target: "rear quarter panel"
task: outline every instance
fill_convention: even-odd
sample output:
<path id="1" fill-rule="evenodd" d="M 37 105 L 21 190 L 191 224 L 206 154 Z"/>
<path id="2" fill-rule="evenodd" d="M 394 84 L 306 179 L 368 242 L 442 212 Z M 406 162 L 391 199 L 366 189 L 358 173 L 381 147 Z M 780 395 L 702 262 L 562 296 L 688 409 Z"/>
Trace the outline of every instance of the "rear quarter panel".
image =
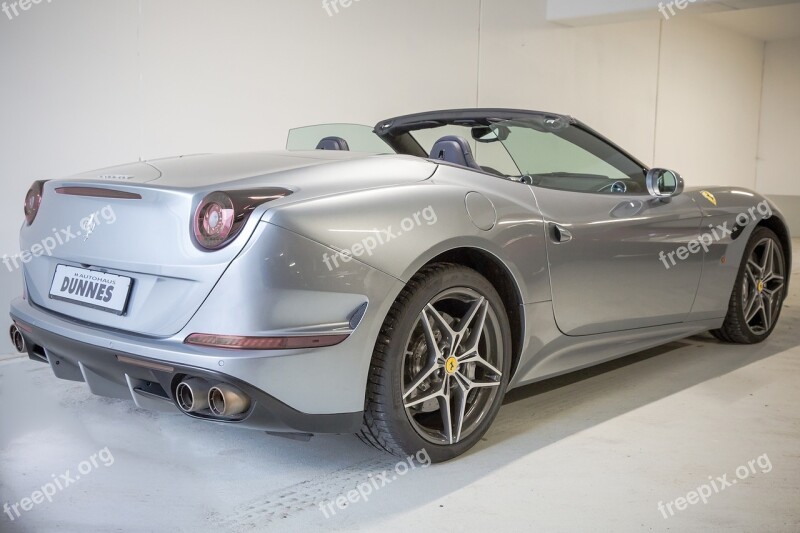
<path id="1" fill-rule="evenodd" d="M 268 212 L 263 219 L 342 252 L 337 258 L 338 265 L 346 264 L 349 256 L 405 282 L 436 256 L 453 249 L 465 247 L 480 249 L 493 255 L 503 263 L 516 282 L 522 303 L 548 301 L 550 296 L 543 223 L 532 194 L 527 187 L 521 184 L 448 166 L 441 165 L 430 180 L 416 184 L 350 193 L 293 204 Z M 477 203 L 486 207 L 482 213 L 470 215 L 467 208 L 467 196 L 470 192 Z M 493 211 L 495 220 L 491 227 L 485 224 L 486 211 Z M 337 268 L 330 257 L 327 264 Z"/>

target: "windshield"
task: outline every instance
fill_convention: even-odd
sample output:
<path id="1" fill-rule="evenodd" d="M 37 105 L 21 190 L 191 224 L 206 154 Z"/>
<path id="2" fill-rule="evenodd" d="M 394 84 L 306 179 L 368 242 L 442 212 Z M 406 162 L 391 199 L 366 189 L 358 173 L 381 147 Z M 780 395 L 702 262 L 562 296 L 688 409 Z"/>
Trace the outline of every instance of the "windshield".
<path id="1" fill-rule="evenodd" d="M 573 126 L 562 119 L 547 119 L 540 122 L 528 121 L 511 121 L 498 123 L 491 126 L 490 143 L 494 139 L 502 143 L 523 175 L 527 175 L 531 177 L 568 174 L 579 176 L 593 176 L 613 180 L 639 179 L 643 174 L 643 167 L 606 142 L 581 128 Z"/>
<path id="2" fill-rule="evenodd" d="M 612 144 L 580 125 L 573 124 L 568 117 L 541 114 L 513 120 L 488 120 L 482 125 L 477 120 L 465 120 L 464 124 L 421 121 L 416 129 L 409 128 L 408 133 L 429 158 L 461 166 L 466 165 L 496 176 L 524 182 L 535 186 L 579 192 L 642 194 L 646 192 L 646 171 L 641 165 Z M 466 152 L 465 158 L 442 149 L 442 143 L 452 145 L 453 138 L 459 138 L 462 145 L 457 151 Z"/>

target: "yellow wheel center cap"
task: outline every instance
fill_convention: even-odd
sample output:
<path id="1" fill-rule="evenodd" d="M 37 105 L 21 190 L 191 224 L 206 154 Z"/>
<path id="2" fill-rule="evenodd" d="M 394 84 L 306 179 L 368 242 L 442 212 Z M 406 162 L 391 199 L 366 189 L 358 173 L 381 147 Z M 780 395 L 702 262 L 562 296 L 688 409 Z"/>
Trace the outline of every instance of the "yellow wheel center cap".
<path id="1" fill-rule="evenodd" d="M 762 293 L 765 287 L 763 280 L 759 280 L 757 284 L 757 289 L 759 293 Z"/>
<path id="2" fill-rule="evenodd" d="M 456 357 L 451 357 L 446 360 L 445 365 L 445 369 L 447 373 L 451 375 L 455 373 L 458 369 L 459 363 Z"/>

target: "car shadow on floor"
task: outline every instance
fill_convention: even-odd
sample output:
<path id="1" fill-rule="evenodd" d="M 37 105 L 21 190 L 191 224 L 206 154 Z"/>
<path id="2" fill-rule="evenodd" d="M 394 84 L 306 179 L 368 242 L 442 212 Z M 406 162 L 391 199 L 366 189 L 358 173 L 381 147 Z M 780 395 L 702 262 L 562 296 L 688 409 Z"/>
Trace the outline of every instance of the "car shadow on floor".
<path id="1" fill-rule="evenodd" d="M 713 379 L 800 345 L 800 337 L 796 333 L 800 327 L 800 307 L 789 304 L 784 307 L 778 326 L 770 339 L 761 344 L 747 346 L 723 343 L 706 333 L 650 349 L 599 365 L 515 389 L 508 393 L 497 419 L 484 444 L 492 445 L 527 431 L 538 424 L 557 419 L 564 396 L 568 397 L 571 410 L 586 409 L 585 415 L 596 414 L 586 419 L 586 426 L 563 431 L 546 440 L 538 440 L 531 446 L 531 451 L 545 446 L 570 434 Z M 602 399 L 614 397 L 616 407 L 610 412 L 595 412 L 593 406 Z M 529 423 L 520 426 L 518 419 L 522 415 Z M 793 301 L 800 301 L 800 294 L 796 294 Z"/>

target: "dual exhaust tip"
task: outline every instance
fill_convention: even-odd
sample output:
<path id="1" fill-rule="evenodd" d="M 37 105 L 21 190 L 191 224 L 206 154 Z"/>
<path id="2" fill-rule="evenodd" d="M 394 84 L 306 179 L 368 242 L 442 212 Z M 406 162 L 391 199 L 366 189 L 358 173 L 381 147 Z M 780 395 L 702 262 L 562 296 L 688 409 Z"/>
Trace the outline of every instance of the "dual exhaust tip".
<path id="1" fill-rule="evenodd" d="M 16 325 L 12 325 L 10 329 L 10 335 L 11 341 L 16 349 L 19 353 L 23 353 L 27 352 L 26 344 L 24 338 Z"/>
<path id="2" fill-rule="evenodd" d="M 175 395 L 179 408 L 186 413 L 193 413 L 209 409 L 214 416 L 228 418 L 237 416 L 247 411 L 250 406 L 250 398 L 239 390 L 227 384 L 222 383 L 211 386 L 206 380 L 194 377 L 185 379 L 177 385 Z"/>

